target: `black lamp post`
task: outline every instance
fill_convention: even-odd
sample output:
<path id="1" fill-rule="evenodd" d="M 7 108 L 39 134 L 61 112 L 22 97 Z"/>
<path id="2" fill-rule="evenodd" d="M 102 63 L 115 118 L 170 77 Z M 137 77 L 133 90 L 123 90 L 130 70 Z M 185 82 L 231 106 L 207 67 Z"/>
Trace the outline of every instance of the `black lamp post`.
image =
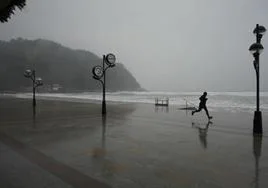
<path id="1" fill-rule="evenodd" d="M 252 44 L 249 49 L 249 51 L 253 54 L 254 60 L 253 64 L 256 72 L 256 110 L 254 114 L 253 129 L 253 133 L 256 134 L 262 134 L 263 130 L 262 129 L 262 116 L 261 112 L 259 108 L 259 79 L 260 75 L 259 70 L 259 58 L 260 54 L 263 50 L 264 49 L 261 43 L 261 39 L 264 34 L 266 31 L 265 27 L 257 24 L 255 30 L 254 28 L 253 32 L 256 36 L 256 43 Z"/>
<path id="2" fill-rule="evenodd" d="M 37 87 L 43 85 L 42 80 L 40 77 L 36 78 L 35 71 L 36 70 L 32 70 L 28 69 L 26 71 L 25 69 L 24 75 L 26 78 L 30 78 L 32 80 L 33 94 L 33 107 L 37 106 L 36 105 L 35 92 Z"/>
<path id="3" fill-rule="evenodd" d="M 93 67 L 92 71 L 93 75 L 93 78 L 101 82 L 101 83 L 103 87 L 103 92 L 102 109 L 102 113 L 103 115 L 106 114 L 106 105 L 105 94 L 106 84 L 105 86 L 106 78 L 106 70 L 115 66 L 115 63 L 116 59 L 115 55 L 110 53 L 111 54 L 103 55 L 103 64 L 102 66 L 96 65 L 98 66 Z"/>
<path id="4" fill-rule="evenodd" d="M 253 152 L 255 159 L 255 175 L 254 180 L 255 188 L 259 188 L 259 180 L 260 176 L 259 176 L 260 174 L 259 163 L 261 155 L 262 149 L 262 135 L 254 135 L 253 140 Z"/>

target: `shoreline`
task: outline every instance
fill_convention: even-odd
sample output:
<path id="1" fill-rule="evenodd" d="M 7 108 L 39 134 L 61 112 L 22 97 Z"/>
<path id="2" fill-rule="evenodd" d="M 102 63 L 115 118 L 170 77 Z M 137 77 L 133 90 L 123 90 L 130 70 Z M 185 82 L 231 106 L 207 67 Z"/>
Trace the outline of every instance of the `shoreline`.
<path id="1" fill-rule="evenodd" d="M 255 109 L 255 103 L 253 97 L 246 98 L 242 95 L 238 98 L 238 96 L 234 96 L 230 98 L 228 95 L 224 96 L 225 99 L 221 99 L 221 95 L 217 96 L 219 99 L 212 96 L 210 96 L 208 104 L 207 104 L 209 111 L 216 112 L 241 112 L 254 113 Z M 71 102 L 88 103 L 101 104 L 102 100 L 102 94 L 94 92 L 92 93 L 82 93 L 78 94 L 68 93 L 46 93 L 36 94 L 37 101 L 40 100 L 45 100 L 62 101 Z M 114 104 L 144 104 L 155 105 L 155 97 L 160 97 L 155 95 L 137 95 L 133 94 L 121 95 L 119 91 L 119 94 L 110 93 L 106 95 L 106 99 L 107 103 Z M 198 106 L 198 96 L 194 97 L 190 95 L 188 96 L 181 95 L 177 95 L 170 98 L 169 103 L 169 107 L 186 108 L 186 100 L 189 108 L 193 108 Z M 17 93 L 15 94 L 0 94 L 0 98 L 5 98 L 12 97 L 10 98 L 28 99 L 32 99 L 32 93 Z M 268 97 L 262 99 L 260 108 L 263 113 L 268 113 Z"/>
<path id="2" fill-rule="evenodd" d="M 192 123 L 199 124 L 205 127 L 207 120 L 204 110 L 197 114 L 191 117 L 191 110 L 182 110 L 178 108 L 181 106 L 171 105 L 168 107 L 158 107 L 153 104 L 139 103 L 119 103 L 107 101 L 107 115 L 120 118 L 120 114 L 131 112 L 131 116 L 127 116 L 134 119 L 139 118 L 154 121 L 160 121 L 166 124 L 174 124 L 177 120 L 179 124 L 188 126 Z M 64 100 L 45 99 L 39 98 L 37 100 L 36 115 L 40 118 L 50 119 L 57 118 L 57 116 L 65 118 L 79 118 L 96 116 L 97 117 L 101 117 L 101 102 L 91 101 L 86 102 L 82 101 Z M 212 121 L 217 129 L 228 129 L 244 132 L 242 134 L 251 134 L 251 131 L 253 123 L 254 112 L 243 112 L 221 111 L 210 111 L 210 113 L 213 117 Z M 0 97 L 0 117 L 2 121 L 5 120 L 10 121 L 11 119 L 28 120 L 32 120 L 33 116 L 32 99 L 28 98 L 4 97 Z M 268 113 L 263 111 L 263 122 L 264 136 L 268 135 L 266 127 L 268 123 Z"/>

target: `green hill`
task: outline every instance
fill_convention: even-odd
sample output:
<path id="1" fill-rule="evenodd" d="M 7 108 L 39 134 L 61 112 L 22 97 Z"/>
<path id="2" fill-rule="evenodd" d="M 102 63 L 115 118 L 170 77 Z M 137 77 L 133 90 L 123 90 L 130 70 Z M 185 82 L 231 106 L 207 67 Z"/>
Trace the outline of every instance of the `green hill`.
<path id="1" fill-rule="evenodd" d="M 92 78 L 92 67 L 96 65 L 101 65 L 102 59 L 96 55 L 90 52 L 82 50 L 74 50 L 63 46 L 57 43 L 51 41 L 39 39 L 37 40 L 27 40 L 19 38 L 11 40 L 8 42 L 0 41 L 0 91 L 24 91 L 31 87 L 31 81 L 23 77 L 24 70 L 35 66 L 37 76 L 43 78 L 44 86 L 39 90 L 49 91 L 54 83 L 61 86 L 60 92 L 93 91 L 97 91 L 102 89 L 100 83 Z M 129 71 L 121 63 L 117 63 L 115 67 L 107 71 L 106 86 L 108 91 L 135 91 L 142 90 L 139 84 Z"/>

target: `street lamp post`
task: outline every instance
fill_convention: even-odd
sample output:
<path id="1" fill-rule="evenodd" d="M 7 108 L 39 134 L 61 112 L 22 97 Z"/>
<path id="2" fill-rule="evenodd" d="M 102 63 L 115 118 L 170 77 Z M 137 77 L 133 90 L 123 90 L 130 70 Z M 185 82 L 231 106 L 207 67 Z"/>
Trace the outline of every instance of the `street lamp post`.
<path id="1" fill-rule="evenodd" d="M 102 109 L 102 114 L 105 115 L 106 113 L 106 101 L 105 97 L 106 93 L 106 70 L 115 66 L 115 64 L 116 58 L 114 54 L 108 53 L 110 54 L 104 55 L 103 54 L 102 66 L 96 65 L 98 66 L 94 66 L 92 70 L 93 76 L 93 78 L 101 82 L 103 88 L 103 92 Z"/>
<path id="2" fill-rule="evenodd" d="M 264 48 L 263 47 L 261 43 L 261 42 L 262 37 L 266 31 L 265 27 L 257 24 L 255 30 L 254 28 L 253 32 L 256 36 L 256 42 L 250 46 L 249 51 L 253 54 L 254 60 L 254 62 L 253 63 L 256 74 L 256 111 L 254 112 L 253 129 L 253 133 L 256 134 L 262 134 L 263 131 L 262 126 L 262 114 L 259 108 L 259 82 L 260 74 L 259 72 L 260 68 L 259 61 L 259 57 Z"/>
<path id="3" fill-rule="evenodd" d="M 254 135 L 253 140 L 253 152 L 255 159 L 255 175 L 254 180 L 255 188 L 259 188 L 259 184 L 260 172 L 259 165 L 262 149 L 262 135 Z"/>
<path id="4" fill-rule="evenodd" d="M 25 69 L 24 75 L 25 77 L 30 79 L 32 80 L 33 94 L 33 107 L 37 106 L 36 105 L 36 103 L 35 92 L 37 87 L 43 85 L 42 79 L 39 77 L 36 78 L 35 70 L 33 70 L 27 69 L 26 71 Z"/>

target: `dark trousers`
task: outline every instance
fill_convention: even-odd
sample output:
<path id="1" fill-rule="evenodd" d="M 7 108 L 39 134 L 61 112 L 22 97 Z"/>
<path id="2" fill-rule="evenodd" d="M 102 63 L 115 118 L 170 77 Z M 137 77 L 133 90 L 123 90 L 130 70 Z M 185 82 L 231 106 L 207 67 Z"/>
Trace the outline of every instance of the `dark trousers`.
<path id="1" fill-rule="evenodd" d="M 208 110 L 207 109 L 206 105 L 199 105 L 199 108 L 197 110 L 193 111 L 193 113 L 200 112 L 203 108 L 205 111 L 207 116 L 210 117 L 209 114 Z"/>

